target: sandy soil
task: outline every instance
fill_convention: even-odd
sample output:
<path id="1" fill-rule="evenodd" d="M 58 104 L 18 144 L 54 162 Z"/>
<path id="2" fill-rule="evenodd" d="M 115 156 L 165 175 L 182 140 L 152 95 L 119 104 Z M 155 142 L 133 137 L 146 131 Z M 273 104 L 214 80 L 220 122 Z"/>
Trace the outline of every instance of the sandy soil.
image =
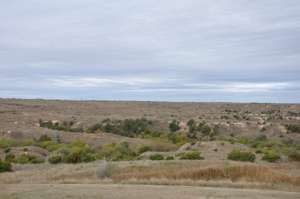
<path id="1" fill-rule="evenodd" d="M 183 186 L 169 186 L 137 185 L 109 185 L 81 184 L 71 185 L 73 184 L 64 185 L 34 184 L 36 185 L 16 184 L 9 185 L 0 185 L 1 190 L 0 195 L 0 199 L 41 199 L 39 198 L 48 199 L 66 198 L 73 199 L 85 199 L 89 198 L 94 199 L 152 199 L 152 198 L 159 199 L 221 199 L 229 198 L 234 199 L 255 199 L 253 198 L 262 199 L 293 199 L 300 198 L 300 193 L 292 192 L 275 191 L 255 190 L 240 189 L 220 188 L 195 187 Z"/>

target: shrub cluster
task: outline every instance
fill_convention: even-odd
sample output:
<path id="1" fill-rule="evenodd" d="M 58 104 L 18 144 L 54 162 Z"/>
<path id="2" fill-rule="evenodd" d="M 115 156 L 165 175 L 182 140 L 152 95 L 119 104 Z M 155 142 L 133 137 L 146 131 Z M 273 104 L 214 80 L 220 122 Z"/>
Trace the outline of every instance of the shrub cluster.
<path id="1" fill-rule="evenodd" d="M 3 172 L 13 171 L 12 170 L 12 166 L 10 162 L 4 161 L 3 162 L 0 158 L 0 173 Z"/>
<path id="2" fill-rule="evenodd" d="M 72 132 L 82 132 L 85 130 L 81 127 L 73 127 L 74 123 L 73 121 L 64 121 L 61 123 L 54 123 L 51 121 L 44 121 L 40 119 L 39 122 L 40 127 L 56 130 Z"/>
<path id="3" fill-rule="evenodd" d="M 276 161 L 280 160 L 280 155 L 274 151 L 269 151 L 267 152 L 266 152 L 262 158 L 262 160 L 264 160 L 270 162 L 278 162 Z"/>
<path id="4" fill-rule="evenodd" d="M 25 164 L 36 164 L 43 163 L 44 161 L 44 159 L 34 155 L 28 154 L 21 154 L 21 155 L 16 157 L 14 154 L 10 153 L 7 153 L 5 157 L 5 161 L 12 163 Z"/>
<path id="5" fill-rule="evenodd" d="M 188 121 L 187 124 L 189 128 L 188 135 L 188 137 L 194 139 L 198 139 L 202 137 L 203 136 L 208 136 L 212 137 L 216 134 L 215 133 L 214 129 L 209 126 L 205 121 L 198 123 L 194 120 L 192 119 Z"/>
<path id="6" fill-rule="evenodd" d="M 243 161 L 254 162 L 256 158 L 255 154 L 254 154 L 250 152 L 242 151 L 238 150 L 234 150 L 230 152 L 227 157 L 228 159 L 238 161 Z"/>
<path id="7" fill-rule="evenodd" d="M 135 119 L 115 120 L 106 119 L 99 123 L 98 123 L 88 128 L 88 132 L 93 133 L 99 130 L 109 133 L 119 134 L 120 135 L 130 137 L 135 137 L 149 130 L 153 123 L 153 122 L 143 118 L 139 119 Z"/>
<path id="8" fill-rule="evenodd" d="M 97 159 L 97 155 L 95 151 L 87 144 L 83 142 L 79 141 L 76 141 L 72 143 L 61 148 L 56 151 L 49 157 L 48 161 L 51 163 L 56 164 L 61 162 L 68 163 L 72 163 L 89 162 L 94 161 Z"/>
<path id="9" fill-rule="evenodd" d="M 290 160 L 295 161 L 300 161 L 300 152 L 294 151 L 292 152 L 288 155 L 288 156 Z"/>
<path id="10" fill-rule="evenodd" d="M 289 133 L 300 133 L 300 124 L 288 124 L 287 126 L 286 124 L 286 128 L 288 132 Z"/>
<path id="11" fill-rule="evenodd" d="M 132 150 L 127 142 L 122 142 L 118 144 L 114 143 L 106 145 L 103 147 L 101 149 L 99 153 L 99 157 L 104 159 L 113 161 L 126 160 L 132 160 L 136 158 L 137 156 L 137 152 L 136 154 L 134 150 Z"/>
<path id="12" fill-rule="evenodd" d="M 169 128 L 171 132 L 175 132 L 179 130 L 180 130 L 179 121 L 175 120 L 171 120 L 173 121 L 169 124 Z"/>
<path id="13" fill-rule="evenodd" d="M 186 152 L 178 154 L 179 158 L 179 159 L 184 160 L 200 160 L 205 158 L 201 157 L 201 153 L 197 151 L 189 151 L 191 152 Z"/>
<path id="14" fill-rule="evenodd" d="M 164 156 L 160 154 L 154 154 L 149 157 L 151 161 L 152 160 L 164 160 Z"/>

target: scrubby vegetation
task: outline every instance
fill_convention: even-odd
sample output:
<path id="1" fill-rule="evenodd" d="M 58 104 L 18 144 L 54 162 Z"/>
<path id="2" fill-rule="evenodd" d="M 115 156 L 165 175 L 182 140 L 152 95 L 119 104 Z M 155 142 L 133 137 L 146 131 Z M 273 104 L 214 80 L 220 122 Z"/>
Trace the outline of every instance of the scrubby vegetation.
<path id="1" fill-rule="evenodd" d="M 179 130 L 180 130 L 179 121 L 175 120 L 171 120 L 173 121 L 169 124 L 169 128 L 171 132 L 175 132 Z"/>
<path id="2" fill-rule="evenodd" d="M 50 156 L 49 161 L 51 163 L 58 163 L 60 162 L 71 163 L 90 162 L 96 160 L 97 155 L 94 149 L 93 149 L 87 144 L 81 141 L 76 141 L 72 143 L 64 146 L 53 152 L 54 153 Z"/>
<path id="3" fill-rule="evenodd" d="M 290 133 L 300 133 L 300 124 L 290 124 L 286 125 L 287 132 Z"/>
<path id="4" fill-rule="evenodd" d="M 197 151 L 189 151 L 191 152 L 186 152 L 178 154 L 177 156 L 179 156 L 179 159 L 184 160 L 200 160 L 205 158 L 201 157 L 201 153 Z"/>
<path id="5" fill-rule="evenodd" d="M 87 131 L 91 133 L 95 133 L 98 129 L 104 132 L 118 134 L 123 136 L 132 137 L 136 137 L 151 130 L 150 129 L 150 128 L 153 124 L 153 122 L 143 118 L 139 119 L 134 119 L 116 120 L 106 119 L 101 122 L 89 127 Z"/>
<path id="6" fill-rule="evenodd" d="M 137 157 L 137 153 L 133 150 L 132 150 L 127 142 L 122 142 L 118 144 L 114 143 L 106 145 L 102 147 L 99 153 L 99 157 L 103 158 L 104 159 L 113 161 L 126 160 L 132 160 L 136 158 Z"/>
<path id="7" fill-rule="evenodd" d="M 188 121 L 187 124 L 189 128 L 188 134 L 187 134 L 189 138 L 194 139 L 201 139 L 201 138 L 206 136 L 213 137 L 216 133 L 213 128 L 212 128 L 204 121 L 198 123 L 194 120 L 192 119 Z"/>
<path id="8" fill-rule="evenodd" d="M 295 161 L 300 161 L 300 152 L 294 151 L 292 152 L 288 155 L 288 156 L 290 160 Z"/>
<path id="9" fill-rule="evenodd" d="M 250 162 L 254 162 L 256 158 L 255 154 L 254 154 L 250 152 L 237 150 L 234 150 L 230 152 L 227 157 L 230 160 L 241 161 Z"/>
<path id="10" fill-rule="evenodd" d="M 3 162 L 0 158 L 0 173 L 3 172 L 13 171 L 12 170 L 12 166 L 10 162 L 4 161 Z"/>
<path id="11" fill-rule="evenodd" d="M 164 158 L 164 156 L 160 154 L 154 154 L 150 156 L 150 159 L 153 160 L 163 160 Z"/>
<path id="12" fill-rule="evenodd" d="M 267 154 L 266 152 L 262 158 L 262 160 L 264 160 L 270 162 L 275 162 L 279 160 L 280 160 L 280 155 L 274 151 L 268 151 Z"/>
<path id="13" fill-rule="evenodd" d="M 57 121 L 44 121 L 40 119 L 39 122 L 40 127 L 42 127 L 50 129 L 63 131 L 74 132 L 82 132 L 84 131 L 82 127 L 73 127 L 74 123 L 73 121 L 64 121 L 61 123 Z"/>

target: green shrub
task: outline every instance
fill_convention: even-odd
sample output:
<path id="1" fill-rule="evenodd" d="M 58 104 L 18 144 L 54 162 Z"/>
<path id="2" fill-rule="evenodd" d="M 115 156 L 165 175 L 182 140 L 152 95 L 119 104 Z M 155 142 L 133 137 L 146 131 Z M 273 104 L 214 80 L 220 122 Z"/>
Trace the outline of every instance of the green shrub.
<path id="1" fill-rule="evenodd" d="M 277 153 L 273 151 L 268 151 L 267 154 L 266 152 L 262 158 L 262 160 L 264 160 L 270 162 L 275 162 L 279 160 L 280 160 L 280 155 Z"/>
<path id="2" fill-rule="evenodd" d="M 133 160 L 137 155 L 130 147 L 128 143 L 126 142 L 122 142 L 118 144 L 116 144 L 114 143 L 103 146 L 100 152 L 100 156 L 107 160 L 117 161 L 124 160 Z"/>
<path id="3" fill-rule="evenodd" d="M 57 142 L 51 141 L 42 141 L 44 142 L 40 142 L 36 143 L 36 145 L 47 150 L 51 152 L 55 151 L 65 146 L 65 144 L 55 143 Z"/>
<path id="4" fill-rule="evenodd" d="M 5 156 L 5 161 L 10 162 L 14 162 L 15 158 L 15 155 L 11 153 L 7 153 Z"/>
<path id="5" fill-rule="evenodd" d="M 184 135 L 179 133 L 169 133 L 168 136 L 168 140 L 169 140 L 174 144 L 181 145 L 187 143 L 189 141 L 187 136 Z"/>
<path id="6" fill-rule="evenodd" d="M 300 153 L 296 151 L 294 151 L 290 153 L 288 157 L 289 157 L 290 160 L 295 161 L 300 161 Z"/>
<path id="7" fill-rule="evenodd" d="M 99 123 L 89 128 L 89 132 L 94 132 L 99 129 L 105 132 L 110 133 L 118 134 L 124 136 L 131 137 L 135 137 L 139 136 L 145 132 L 150 131 L 153 124 L 153 122 L 143 118 L 140 119 L 132 119 L 118 120 L 114 120 L 106 119 Z"/>
<path id="8" fill-rule="evenodd" d="M 186 152 L 179 154 L 179 158 L 183 160 L 200 160 L 205 158 L 201 157 L 201 153 L 197 151 L 189 151 L 191 152 Z"/>
<path id="9" fill-rule="evenodd" d="M 169 128 L 171 132 L 175 132 L 179 130 L 180 130 L 179 121 L 175 120 L 171 120 L 173 121 L 169 124 Z"/>
<path id="10" fill-rule="evenodd" d="M 230 152 L 227 157 L 228 159 L 238 161 L 245 161 L 254 162 L 256 158 L 255 154 L 254 154 L 250 152 L 245 152 L 238 150 L 234 150 Z"/>
<path id="11" fill-rule="evenodd" d="M 49 163 L 53 164 L 57 164 L 62 162 L 63 161 L 63 157 L 60 155 L 53 155 L 48 158 Z"/>
<path id="12" fill-rule="evenodd" d="M 3 162 L 0 158 L 0 173 L 3 172 L 12 171 L 12 166 L 10 162 L 4 161 Z"/>
<path id="13" fill-rule="evenodd" d="M 5 148 L 4 151 L 4 153 L 9 153 L 11 150 L 11 148 L 7 147 L 9 148 Z"/>
<path id="14" fill-rule="evenodd" d="M 288 124 L 287 126 L 286 124 L 286 128 L 288 132 L 289 133 L 300 133 L 300 124 Z"/>
<path id="15" fill-rule="evenodd" d="M 168 156 L 167 155 L 166 160 L 174 160 L 174 157 L 172 156 Z"/>
<path id="16" fill-rule="evenodd" d="M 23 154 L 19 156 L 14 159 L 15 164 L 16 163 L 23 164 L 34 164 L 43 163 L 44 161 L 45 160 L 41 158 L 33 155 L 25 154 Z"/>
<path id="17" fill-rule="evenodd" d="M 163 155 L 159 154 L 154 154 L 150 156 L 150 160 L 163 160 L 164 159 Z"/>

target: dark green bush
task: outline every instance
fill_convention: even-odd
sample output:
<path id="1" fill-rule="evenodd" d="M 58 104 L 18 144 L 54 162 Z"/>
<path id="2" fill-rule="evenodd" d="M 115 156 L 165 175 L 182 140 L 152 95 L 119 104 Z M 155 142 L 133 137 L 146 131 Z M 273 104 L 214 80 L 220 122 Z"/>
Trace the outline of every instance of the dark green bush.
<path id="1" fill-rule="evenodd" d="M 169 128 L 171 132 L 175 132 L 179 130 L 180 130 L 179 121 L 175 120 L 171 120 L 173 121 L 169 124 Z"/>
<path id="2" fill-rule="evenodd" d="M 289 133 L 300 133 L 300 124 L 288 124 L 287 126 L 286 124 L 286 128 L 288 132 Z"/>
<path id="3" fill-rule="evenodd" d="M 167 155 L 166 160 L 174 160 L 174 157 L 172 156 L 168 156 Z"/>
<path id="4" fill-rule="evenodd" d="M 3 172 L 13 171 L 12 170 L 12 166 L 10 162 L 4 161 L 3 162 L 0 158 L 0 173 Z"/>
<path id="5" fill-rule="evenodd" d="M 183 160 L 200 160 L 205 158 L 201 157 L 201 153 L 197 151 L 189 151 L 191 152 L 186 152 L 179 154 L 179 158 Z"/>
<path id="6" fill-rule="evenodd" d="M 254 162 L 256 158 L 255 154 L 254 154 L 250 152 L 246 152 L 238 150 L 234 150 L 230 152 L 227 157 L 228 159 L 238 161 L 245 161 Z"/>
<path id="7" fill-rule="evenodd" d="M 88 128 L 88 132 L 95 133 L 97 130 L 101 130 L 105 132 L 110 133 L 118 134 L 124 136 L 131 137 L 135 137 L 139 136 L 147 131 L 150 131 L 153 124 L 153 122 L 143 118 L 139 119 L 135 119 L 115 120 L 106 119 L 99 123 L 98 123 Z"/>
<path id="8" fill-rule="evenodd" d="M 267 154 L 266 152 L 262 158 L 262 160 L 264 160 L 270 162 L 275 162 L 279 160 L 280 160 L 280 155 L 277 153 L 273 151 L 268 151 Z"/>
<path id="9" fill-rule="evenodd" d="M 164 159 L 163 155 L 159 154 L 154 154 L 150 156 L 150 160 L 163 160 Z"/>

